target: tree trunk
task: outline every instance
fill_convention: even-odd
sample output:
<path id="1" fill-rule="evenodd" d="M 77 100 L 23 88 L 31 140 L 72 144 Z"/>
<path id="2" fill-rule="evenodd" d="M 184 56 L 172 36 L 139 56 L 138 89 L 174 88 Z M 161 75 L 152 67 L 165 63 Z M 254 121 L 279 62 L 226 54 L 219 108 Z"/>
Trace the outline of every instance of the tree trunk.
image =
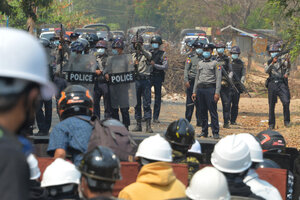
<path id="1" fill-rule="evenodd" d="M 34 35 L 34 32 L 35 22 L 32 17 L 29 17 L 27 21 L 27 30 L 30 34 Z"/>

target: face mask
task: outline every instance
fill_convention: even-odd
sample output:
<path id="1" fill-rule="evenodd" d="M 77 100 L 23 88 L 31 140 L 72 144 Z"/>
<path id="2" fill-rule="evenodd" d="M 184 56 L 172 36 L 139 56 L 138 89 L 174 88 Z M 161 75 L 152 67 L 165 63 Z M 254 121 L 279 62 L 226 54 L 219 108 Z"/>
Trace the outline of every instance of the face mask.
<path id="1" fill-rule="evenodd" d="M 112 49 L 112 54 L 117 55 L 118 55 L 118 53 L 117 49 Z"/>
<path id="2" fill-rule="evenodd" d="M 203 57 L 207 59 L 208 58 L 212 55 L 211 54 L 209 51 L 204 51 L 202 55 L 203 55 Z"/>
<path id="3" fill-rule="evenodd" d="M 272 52 L 271 55 L 272 59 L 273 58 L 279 53 L 275 52 Z"/>
<path id="4" fill-rule="evenodd" d="M 232 59 L 238 59 L 239 55 L 237 54 L 233 54 L 231 55 Z"/>
<path id="5" fill-rule="evenodd" d="M 225 48 L 224 50 L 224 48 L 219 48 L 218 47 L 217 52 L 221 54 L 224 53 Z"/>
<path id="6" fill-rule="evenodd" d="M 103 48 L 99 48 L 98 50 L 97 48 L 97 52 L 99 55 L 103 55 L 105 53 L 105 49 Z"/>
<path id="7" fill-rule="evenodd" d="M 159 48 L 159 44 L 157 43 L 152 43 L 152 48 L 156 49 Z"/>
<path id="8" fill-rule="evenodd" d="M 53 42 L 56 46 L 58 46 L 60 42 L 57 40 Z"/>
<path id="9" fill-rule="evenodd" d="M 195 50 L 198 55 L 201 55 L 203 53 L 203 49 L 199 48 L 198 48 Z"/>

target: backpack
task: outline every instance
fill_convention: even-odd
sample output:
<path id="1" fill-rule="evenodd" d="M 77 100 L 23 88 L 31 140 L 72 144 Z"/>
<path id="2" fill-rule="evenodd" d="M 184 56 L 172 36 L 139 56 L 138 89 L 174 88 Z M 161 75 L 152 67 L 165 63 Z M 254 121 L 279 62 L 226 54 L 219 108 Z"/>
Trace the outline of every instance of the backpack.
<path id="1" fill-rule="evenodd" d="M 93 128 L 92 133 L 89 140 L 87 151 L 88 152 L 92 150 L 96 147 L 100 145 L 100 146 L 104 146 L 109 148 L 117 155 L 121 162 L 122 161 L 133 161 L 134 156 L 137 148 L 137 144 L 135 142 L 132 138 L 131 134 L 127 129 L 125 126 L 117 126 L 111 125 L 107 126 L 103 125 L 104 120 L 100 121 L 97 117 L 93 117 L 92 116 L 90 120 L 87 120 L 87 119 L 77 116 L 76 117 L 87 122 L 91 124 Z"/>

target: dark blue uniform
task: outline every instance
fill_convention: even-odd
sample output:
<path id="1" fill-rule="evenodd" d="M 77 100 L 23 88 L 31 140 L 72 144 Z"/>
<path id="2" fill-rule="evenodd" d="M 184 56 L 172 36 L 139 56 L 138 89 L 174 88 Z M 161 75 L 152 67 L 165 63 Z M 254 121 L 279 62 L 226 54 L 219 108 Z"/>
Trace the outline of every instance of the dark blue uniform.
<path id="1" fill-rule="evenodd" d="M 111 116 L 112 108 L 111 110 L 110 98 L 109 93 L 108 84 L 105 78 L 103 73 L 102 73 L 98 76 L 94 86 L 94 113 L 99 119 L 101 118 L 100 107 L 100 101 L 101 97 L 103 97 L 104 109 L 104 118 L 110 118 Z M 98 65 L 97 70 L 103 71 L 105 67 L 107 55 L 103 55 L 105 56 L 99 57 L 97 59 Z"/>
<path id="2" fill-rule="evenodd" d="M 153 115 L 153 119 L 154 121 L 158 120 L 160 112 L 161 104 L 161 92 L 162 84 L 164 81 L 165 75 L 165 71 L 168 67 L 168 64 L 166 54 L 164 51 L 160 50 L 153 50 L 152 52 L 151 50 L 152 56 L 151 61 L 152 59 L 155 63 L 154 67 L 153 65 L 153 70 L 151 76 L 151 86 L 154 86 L 155 98 Z"/>
<path id="3" fill-rule="evenodd" d="M 39 129 L 39 133 L 42 134 L 47 135 L 49 131 L 51 126 L 52 116 L 52 100 L 40 100 L 39 106 L 38 109 L 36 113 L 36 117 L 37 125 Z M 44 107 L 44 113 L 43 110 L 43 105 Z"/>
<path id="4" fill-rule="evenodd" d="M 203 57 L 196 54 L 190 54 L 187 59 L 186 61 L 184 73 L 184 81 L 185 83 L 189 82 L 190 87 L 188 88 L 186 88 L 186 108 L 185 117 L 190 123 L 193 114 L 194 108 L 195 106 L 196 108 L 196 114 L 195 114 L 197 121 L 197 126 L 201 126 L 200 109 L 199 103 L 197 100 L 194 107 L 194 103 L 192 99 L 193 90 L 195 81 L 195 77 L 197 73 L 197 70 L 198 62 L 203 59 Z"/>
<path id="5" fill-rule="evenodd" d="M 290 112 L 289 108 L 290 102 L 290 92 L 289 90 L 287 78 L 284 78 L 285 75 L 289 75 L 290 67 L 290 63 L 281 59 L 278 59 L 277 63 L 272 64 L 271 60 L 266 64 L 265 68 L 265 72 L 269 74 L 268 89 L 269 114 L 269 127 L 271 128 L 275 128 L 275 106 L 277 102 L 277 97 L 279 97 L 283 105 L 284 125 L 288 126 L 290 122 Z"/>

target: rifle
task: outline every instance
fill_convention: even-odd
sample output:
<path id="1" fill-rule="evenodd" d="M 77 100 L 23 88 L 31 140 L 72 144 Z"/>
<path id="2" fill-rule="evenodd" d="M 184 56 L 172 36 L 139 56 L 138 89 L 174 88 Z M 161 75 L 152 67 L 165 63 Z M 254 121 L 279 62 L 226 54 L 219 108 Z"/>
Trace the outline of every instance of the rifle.
<path id="1" fill-rule="evenodd" d="M 60 75 L 62 75 L 62 71 L 64 58 L 64 52 L 63 50 L 65 42 L 64 39 L 64 29 L 62 24 L 60 24 L 60 30 L 61 28 L 60 35 L 60 39 L 59 37 L 60 41 L 60 48 L 61 46 L 60 53 Z"/>
<path id="2" fill-rule="evenodd" d="M 292 48 L 289 48 L 289 49 L 279 52 L 275 57 L 268 60 L 268 65 L 270 65 L 274 58 L 278 58 L 283 55 L 288 54 L 290 52 Z"/>
<path id="3" fill-rule="evenodd" d="M 233 77 L 239 86 L 242 90 L 241 93 L 243 92 L 247 93 L 250 98 L 252 97 L 249 92 L 244 85 L 238 78 L 236 74 L 233 72 Z"/>
<path id="4" fill-rule="evenodd" d="M 238 90 L 233 82 L 229 77 L 224 67 L 222 67 L 222 74 L 233 89 L 238 93 L 239 93 L 239 90 Z"/>
<path id="5" fill-rule="evenodd" d="M 141 48 L 138 41 L 139 36 L 138 29 L 136 32 L 136 44 L 133 45 L 135 45 L 134 50 L 135 48 L 135 58 L 138 62 L 139 60 L 139 59 Z M 135 76 L 138 76 L 138 64 L 137 66 L 134 62 Z"/>

